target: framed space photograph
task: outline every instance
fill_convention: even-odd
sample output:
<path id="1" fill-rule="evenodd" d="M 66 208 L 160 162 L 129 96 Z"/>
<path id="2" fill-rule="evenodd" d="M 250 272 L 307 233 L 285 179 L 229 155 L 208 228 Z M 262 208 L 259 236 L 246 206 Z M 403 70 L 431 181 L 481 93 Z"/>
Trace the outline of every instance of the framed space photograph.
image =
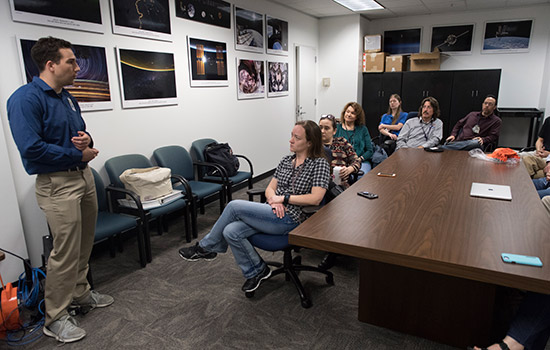
<path id="1" fill-rule="evenodd" d="M 268 60 L 267 65 L 268 78 L 268 82 L 267 97 L 288 96 L 288 80 L 289 76 L 288 71 L 288 62 L 269 62 Z"/>
<path id="2" fill-rule="evenodd" d="M 77 100 L 82 111 L 107 110 L 113 108 L 110 92 L 105 48 L 92 46 L 79 45 L 73 44 L 74 51 L 80 70 L 78 73 L 73 85 L 65 87 Z M 34 76 L 39 76 L 39 72 L 38 68 L 31 58 L 31 48 L 38 41 L 36 40 L 17 38 L 17 44 L 19 48 L 19 56 L 21 64 L 23 82 L 28 83 L 32 81 Z"/>
<path id="3" fill-rule="evenodd" d="M 172 41 L 171 34 L 171 30 L 169 4 L 169 0 L 140 1 L 130 0 L 110 0 L 111 4 L 111 13 L 113 33 L 151 39 L 167 41 Z"/>
<path id="4" fill-rule="evenodd" d="M 266 53 L 271 54 L 288 55 L 288 22 L 266 15 L 266 28 L 267 44 Z"/>
<path id="5" fill-rule="evenodd" d="M 264 51 L 264 38 L 263 34 L 264 22 L 264 16 L 258 13 L 240 8 L 235 6 L 235 45 L 237 50 L 256 52 L 263 53 Z"/>
<path id="6" fill-rule="evenodd" d="M 177 104 L 176 82 L 175 74 L 174 57 L 173 53 L 154 52 L 117 48 L 117 55 L 119 67 L 119 76 L 122 93 L 122 108 L 133 108 L 166 105 L 173 105 Z"/>
<path id="7" fill-rule="evenodd" d="M 39 1 L 33 0 L 9 0 L 13 21 L 37 24 L 71 29 L 95 32 L 104 33 L 104 28 L 102 22 L 101 15 L 100 0 L 77 1 L 71 0 L 43 0 Z"/>
<path id="8" fill-rule="evenodd" d="M 431 48 L 432 53 L 436 47 L 442 52 L 452 54 L 471 54 L 472 50 L 472 44 L 474 29 L 474 24 L 468 24 L 464 25 L 442 26 L 436 26 L 432 27 Z"/>
<path id="9" fill-rule="evenodd" d="M 484 39 L 482 49 L 482 53 L 500 53 L 523 52 L 528 52 L 533 26 L 533 20 L 516 20 L 513 21 L 486 22 L 485 26 Z"/>
<path id="10" fill-rule="evenodd" d="M 383 42 L 384 40 L 384 49 L 383 51 L 389 54 L 405 54 L 418 53 L 420 52 L 421 36 L 421 28 L 414 28 L 416 29 L 394 30 L 388 31 L 384 31 Z"/>
<path id="11" fill-rule="evenodd" d="M 228 86 L 227 63 L 227 50 L 226 43 L 187 37 L 188 41 L 189 59 L 190 83 L 191 87 L 206 86 Z"/>
<path id="12" fill-rule="evenodd" d="M 240 101 L 240 99 L 263 98 L 265 95 L 265 82 L 264 61 L 244 59 L 236 58 L 237 68 L 237 96 Z"/>
<path id="13" fill-rule="evenodd" d="M 185 19 L 227 28 L 231 28 L 231 4 L 222 0 L 176 0 L 176 16 Z"/>

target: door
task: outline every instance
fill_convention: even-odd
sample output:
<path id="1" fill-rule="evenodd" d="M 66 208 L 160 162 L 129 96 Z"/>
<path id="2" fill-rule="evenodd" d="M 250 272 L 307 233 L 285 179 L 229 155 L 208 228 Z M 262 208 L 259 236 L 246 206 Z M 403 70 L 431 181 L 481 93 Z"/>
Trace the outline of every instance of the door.
<path id="1" fill-rule="evenodd" d="M 305 46 L 296 46 L 296 61 L 297 79 L 296 84 L 297 88 L 296 105 L 296 121 L 307 120 L 316 121 L 316 67 L 316 48 Z"/>

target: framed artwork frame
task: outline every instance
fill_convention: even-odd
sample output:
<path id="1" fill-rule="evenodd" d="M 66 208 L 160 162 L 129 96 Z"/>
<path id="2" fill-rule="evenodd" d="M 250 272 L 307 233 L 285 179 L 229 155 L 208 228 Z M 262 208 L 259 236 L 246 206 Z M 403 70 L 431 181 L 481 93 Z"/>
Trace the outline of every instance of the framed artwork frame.
<path id="1" fill-rule="evenodd" d="M 198 22 L 217 26 L 225 28 L 231 28 L 231 3 L 221 0 L 175 0 L 176 10 L 176 17 Z"/>
<path id="2" fill-rule="evenodd" d="M 236 58 L 237 86 L 237 99 L 240 100 L 244 99 L 265 98 L 265 79 L 264 60 L 254 60 L 250 59 Z"/>
<path id="3" fill-rule="evenodd" d="M 406 54 L 419 53 L 421 48 L 422 28 L 420 27 L 418 28 L 395 30 L 384 31 L 384 38 L 383 36 L 384 47 L 383 51 L 389 54 Z"/>
<path id="4" fill-rule="evenodd" d="M 73 85 L 64 87 L 76 98 L 82 111 L 108 110 L 113 109 L 113 105 L 110 90 L 110 85 L 108 77 L 108 70 L 106 56 L 106 49 L 102 47 L 74 44 L 73 45 L 74 52 L 80 69 Z M 28 83 L 32 81 L 35 76 L 39 76 L 39 72 L 38 68 L 31 58 L 31 49 L 38 39 L 28 39 L 17 37 L 17 45 L 19 49 L 19 56 L 21 65 L 23 82 Z"/>
<path id="5" fill-rule="evenodd" d="M 530 41 L 534 25 L 534 19 L 521 19 L 519 20 L 493 21 L 486 22 L 483 36 L 482 53 L 509 53 L 528 52 L 530 47 Z"/>
<path id="6" fill-rule="evenodd" d="M 284 55 L 288 55 L 288 22 L 277 18 L 266 15 L 265 24 L 266 22 L 266 31 L 265 29 L 267 44 L 266 49 L 266 53 L 271 54 Z"/>
<path id="7" fill-rule="evenodd" d="M 235 46 L 236 50 L 249 51 L 251 52 L 264 53 L 264 36 L 263 32 L 264 28 L 264 18 L 263 14 L 248 10 L 235 6 L 234 5 L 235 31 Z"/>
<path id="8" fill-rule="evenodd" d="M 13 21 L 43 25 L 91 32 L 104 33 L 104 28 L 101 17 L 101 11 L 100 0 L 81 1 L 65 0 L 43 0 L 39 2 L 32 0 L 9 0 L 10 7 Z"/>
<path id="9" fill-rule="evenodd" d="M 289 85 L 288 62 L 267 61 L 268 86 L 267 91 L 267 97 L 288 96 L 289 94 Z"/>
<path id="10" fill-rule="evenodd" d="M 169 0 L 165 0 L 145 1 L 137 2 L 133 0 L 110 0 L 111 16 L 112 21 L 113 33 L 143 38 L 160 40 L 165 41 L 172 41 L 169 4 Z"/>
<path id="11" fill-rule="evenodd" d="M 209 86 L 229 86 L 227 70 L 227 47 L 226 43 L 188 37 L 188 47 L 190 87 Z"/>
<path id="12" fill-rule="evenodd" d="M 436 48 L 447 54 L 472 54 L 472 49 L 473 37 L 475 28 L 475 24 L 465 24 L 461 25 L 441 26 L 433 26 L 431 34 L 431 53 Z"/>
<path id="13" fill-rule="evenodd" d="M 174 57 L 174 53 L 145 51 L 116 47 L 119 78 L 121 88 L 122 108 L 134 108 L 177 104 L 177 96 Z"/>

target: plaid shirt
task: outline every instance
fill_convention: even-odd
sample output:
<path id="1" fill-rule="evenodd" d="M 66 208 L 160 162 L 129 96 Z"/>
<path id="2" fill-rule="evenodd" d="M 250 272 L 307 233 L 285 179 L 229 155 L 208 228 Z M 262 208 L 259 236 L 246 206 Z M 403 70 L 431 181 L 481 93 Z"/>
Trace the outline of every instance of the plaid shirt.
<path id="1" fill-rule="evenodd" d="M 308 158 L 298 167 L 294 169 L 293 162 L 295 155 L 288 155 L 283 158 L 279 164 L 275 172 L 274 177 L 277 181 L 276 195 L 297 195 L 310 194 L 313 187 L 321 187 L 327 189 L 330 181 L 330 167 L 325 158 L 316 158 L 314 159 Z M 302 211 L 302 207 L 288 203 L 286 207 L 288 215 L 297 223 L 301 223 L 306 219 L 306 215 Z"/>

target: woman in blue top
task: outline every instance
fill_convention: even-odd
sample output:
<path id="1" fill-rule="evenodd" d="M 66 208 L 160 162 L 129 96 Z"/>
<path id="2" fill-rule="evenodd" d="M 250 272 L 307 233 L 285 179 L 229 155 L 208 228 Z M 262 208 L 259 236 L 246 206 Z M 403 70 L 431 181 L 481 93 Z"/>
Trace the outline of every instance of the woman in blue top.
<path id="1" fill-rule="evenodd" d="M 391 94 L 389 101 L 389 105 L 387 113 L 382 116 L 378 129 L 380 133 L 380 138 L 379 143 L 386 151 L 389 156 L 395 151 L 395 143 L 402 128 L 407 119 L 408 113 L 402 111 L 402 98 L 397 94 Z"/>
<path id="2" fill-rule="evenodd" d="M 355 102 L 348 102 L 345 106 L 341 114 L 340 122 L 337 126 L 335 137 L 344 137 L 351 144 L 362 163 L 361 169 L 366 174 L 371 168 L 370 160 L 373 154 L 373 149 L 370 135 L 365 125 L 365 115 L 361 106 Z"/>

